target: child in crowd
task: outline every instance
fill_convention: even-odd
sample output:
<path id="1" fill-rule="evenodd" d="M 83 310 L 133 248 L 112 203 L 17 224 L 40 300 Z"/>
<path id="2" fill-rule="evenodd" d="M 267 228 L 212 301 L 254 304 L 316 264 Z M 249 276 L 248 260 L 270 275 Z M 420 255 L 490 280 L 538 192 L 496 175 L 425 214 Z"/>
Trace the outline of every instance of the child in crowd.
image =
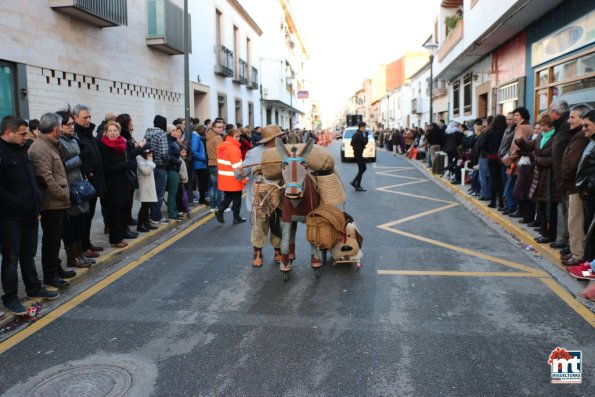
<path id="1" fill-rule="evenodd" d="M 188 150 L 183 146 L 180 151 L 180 156 L 182 161 L 179 173 L 180 179 L 180 183 L 179 188 L 177 194 L 177 205 L 178 209 L 182 210 L 184 216 L 188 217 L 190 212 L 189 208 L 188 193 L 186 187 L 189 179 L 188 176 L 187 166 L 186 165 L 188 157 Z"/>
<path id="2" fill-rule="evenodd" d="M 150 208 L 153 203 L 157 202 L 157 196 L 154 175 L 154 170 L 156 166 L 153 160 L 153 150 L 149 149 L 144 149 L 141 154 L 136 157 L 137 163 L 137 173 L 139 186 L 135 198 L 142 203 L 138 215 L 138 220 L 137 231 L 144 232 L 158 228 L 151 225 L 150 220 Z"/>

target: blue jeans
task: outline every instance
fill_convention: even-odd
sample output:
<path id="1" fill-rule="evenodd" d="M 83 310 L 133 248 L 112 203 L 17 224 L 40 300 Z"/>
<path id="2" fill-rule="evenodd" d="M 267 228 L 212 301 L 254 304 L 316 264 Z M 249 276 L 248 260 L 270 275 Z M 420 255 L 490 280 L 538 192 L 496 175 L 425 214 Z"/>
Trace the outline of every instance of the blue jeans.
<path id="1" fill-rule="evenodd" d="M 218 209 L 221 204 L 223 200 L 223 192 L 218 189 L 218 181 L 217 183 L 218 175 L 218 171 L 217 166 L 209 166 L 210 182 L 210 205 L 212 209 Z"/>
<path id="2" fill-rule="evenodd" d="M 20 261 L 21 273 L 27 294 L 35 294 L 42 286 L 37 273 L 34 259 L 36 254 L 38 241 L 38 221 L 34 219 L 29 221 L 4 221 L 0 222 L 0 238 L 2 250 L 1 275 L 1 281 L 4 294 L 1 298 L 5 304 L 14 302 L 18 300 L 18 275 L 17 268 Z"/>
<path id="3" fill-rule="evenodd" d="M 516 182 L 517 176 L 515 175 L 509 175 L 505 187 L 504 193 L 505 203 L 505 207 L 511 212 L 515 212 L 517 209 L 517 200 L 513 197 L 513 193 Z"/>
<path id="4" fill-rule="evenodd" d="M 157 198 L 157 202 L 152 204 L 150 210 L 150 214 L 151 220 L 159 222 L 162 218 L 161 209 L 162 203 L 165 193 L 167 182 L 167 170 L 159 168 L 154 168 L 154 175 L 155 183 Z"/>
<path id="5" fill-rule="evenodd" d="M 491 195 L 489 178 L 488 158 L 480 158 L 478 163 L 479 167 L 480 192 L 480 198 L 490 198 Z"/>

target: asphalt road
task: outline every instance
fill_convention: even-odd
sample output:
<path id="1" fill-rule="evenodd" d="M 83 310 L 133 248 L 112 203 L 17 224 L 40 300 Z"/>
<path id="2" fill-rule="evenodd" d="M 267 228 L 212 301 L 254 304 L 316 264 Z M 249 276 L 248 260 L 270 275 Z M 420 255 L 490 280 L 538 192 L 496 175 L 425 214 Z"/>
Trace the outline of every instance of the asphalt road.
<path id="1" fill-rule="evenodd" d="M 403 159 L 379 151 L 377 165 L 370 165 L 362 183 L 369 191 L 360 193 L 348 188 L 345 210 L 354 216 L 365 238 L 363 267 L 358 273 L 352 265 L 324 266 L 318 281 L 309 267 L 304 224 L 299 227 L 298 259 L 287 283 L 272 261 L 272 249 L 266 248 L 263 268 L 251 268 L 250 224 L 232 225 L 230 213 L 222 226 L 214 218 L 155 255 L 0 355 L 0 394 L 15 395 L 264 396 L 593 396 L 595 368 L 594 329 L 546 285 L 539 259 L 515 246 L 509 237 L 474 214 Z M 551 384 L 548 357 L 556 347 L 582 351 L 582 384 Z M 355 163 L 338 164 L 345 186 L 356 173 Z"/>

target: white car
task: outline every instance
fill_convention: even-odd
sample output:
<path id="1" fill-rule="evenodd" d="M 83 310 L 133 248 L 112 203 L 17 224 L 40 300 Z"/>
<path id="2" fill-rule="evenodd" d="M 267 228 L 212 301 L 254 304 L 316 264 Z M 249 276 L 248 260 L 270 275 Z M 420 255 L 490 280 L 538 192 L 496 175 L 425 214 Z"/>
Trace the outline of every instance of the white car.
<path id="1" fill-rule="evenodd" d="M 351 145 L 351 139 L 354 134 L 357 131 L 358 127 L 354 126 L 352 127 L 348 127 L 344 130 L 342 138 L 341 155 L 341 161 L 344 162 L 348 159 L 354 159 L 354 154 L 353 149 Z M 374 137 L 369 128 L 367 128 L 366 131 L 368 135 L 368 142 L 364 149 L 363 156 L 366 159 L 375 162 L 376 160 L 376 143 Z"/>

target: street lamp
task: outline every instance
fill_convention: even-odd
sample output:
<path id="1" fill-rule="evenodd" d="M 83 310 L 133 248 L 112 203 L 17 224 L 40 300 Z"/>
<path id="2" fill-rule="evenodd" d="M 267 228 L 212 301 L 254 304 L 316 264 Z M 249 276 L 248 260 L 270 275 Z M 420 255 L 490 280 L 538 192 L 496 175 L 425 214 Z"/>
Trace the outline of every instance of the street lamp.
<path id="1" fill-rule="evenodd" d="M 433 42 L 427 42 L 423 45 L 426 49 L 430 51 L 430 91 L 430 109 L 429 124 L 432 124 L 433 118 L 433 92 L 432 94 L 433 88 L 433 64 L 434 56 L 435 52 L 438 47 L 438 44 L 432 41 Z"/>

